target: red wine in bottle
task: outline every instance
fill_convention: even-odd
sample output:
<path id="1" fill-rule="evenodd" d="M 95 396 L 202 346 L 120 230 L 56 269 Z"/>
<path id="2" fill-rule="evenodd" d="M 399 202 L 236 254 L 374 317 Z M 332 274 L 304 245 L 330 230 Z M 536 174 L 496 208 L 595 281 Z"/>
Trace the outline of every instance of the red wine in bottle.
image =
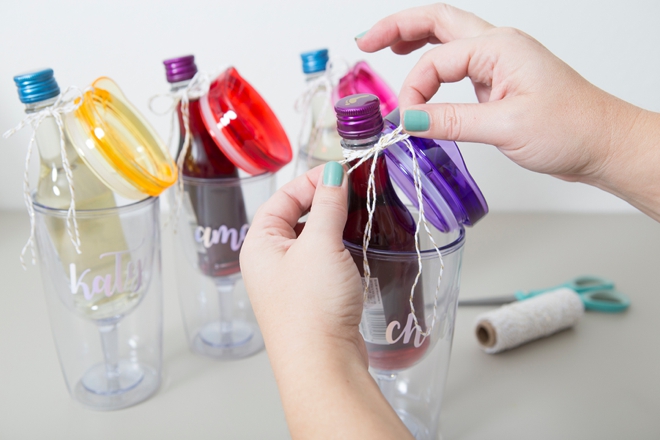
<path id="1" fill-rule="evenodd" d="M 425 330 L 423 289 L 420 282 L 415 288 L 413 303 L 420 328 L 413 328 L 409 299 L 410 291 L 418 271 L 417 260 L 377 259 L 372 257 L 369 262 L 371 272 L 370 286 L 364 307 L 361 328 L 367 347 L 371 367 L 382 371 L 395 371 L 410 367 L 420 360 L 429 346 L 429 339 L 415 334 Z M 372 222 L 370 249 L 398 252 L 414 252 L 416 223 L 413 217 L 398 197 L 390 180 L 384 156 L 379 155 L 375 169 L 375 182 L 376 202 Z M 342 99 L 336 105 L 339 133 L 343 136 L 342 147 L 350 149 L 362 149 L 371 147 L 379 140 L 382 128 L 382 119 L 378 98 L 372 95 L 353 95 Z M 372 161 L 368 160 L 352 172 L 348 178 L 348 217 L 344 232 L 344 240 L 361 247 L 368 218 L 367 201 L 368 180 Z M 387 326 L 398 321 L 394 337 L 387 341 Z M 353 256 L 357 266 L 364 277 L 362 254 Z M 348 166 L 356 165 L 356 160 Z M 406 330 L 408 335 L 401 335 Z M 344 125 L 342 119 L 348 120 Z"/>
<path id="2" fill-rule="evenodd" d="M 187 181 L 186 177 L 210 179 L 238 179 L 238 170 L 223 154 L 209 134 L 202 122 L 198 99 L 189 103 L 189 124 L 191 136 L 191 143 L 184 159 L 181 171 L 184 177 L 184 190 L 188 195 L 197 220 L 195 238 L 198 243 L 198 264 L 201 271 L 207 276 L 218 277 L 230 275 L 240 271 L 239 262 L 240 245 L 248 224 L 244 200 L 240 185 L 218 185 Z M 185 132 L 181 129 L 180 151 L 184 141 Z M 180 126 L 183 127 L 181 111 L 179 107 Z"/>
<path id="3" fill-rule="evenodd" d="M 244 199 L 240 185 L 231 182 L 239 177 L 237 169 L 221 151 L 205 127 L 202 117 L 199 100 L 195 99 L 189 102 L 189 119 L 190 143 L 184 158 L 181 171 L 184 182 L 184 198 L 188 197 L 197 222 L 194 233 L 198 246 L 198 266 L 205 275 L 212 277 L 221 277 L 231 275 L 240 271 L 239 262 L 240 247 L 248 225 Z M 197 71 L 193 56 L 165 61 L 168 81 L 172 84 L 173 90 L 177 90 L 187 85 Z M 179 148 L 178 155 L 182 154 L 182 150 L 185 140 L 185 127 L 180 103 L 177 108 L 179 125 Z M 226 185 L 219 184 L 222 180 L 226 181 Z M 203 182 L 197 179 L 210 179 Z"/>

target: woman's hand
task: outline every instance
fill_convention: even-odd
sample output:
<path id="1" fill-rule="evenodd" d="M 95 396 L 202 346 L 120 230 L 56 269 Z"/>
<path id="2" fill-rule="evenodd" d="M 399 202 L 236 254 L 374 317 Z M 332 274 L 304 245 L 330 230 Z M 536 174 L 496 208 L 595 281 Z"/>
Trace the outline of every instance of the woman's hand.
<path id="1" fill-rule="evenodd" d="M 515 162 L 530 170 L 553 175 L 565 180 L 589 183 L 607 190 L 625 199 L 656 218 L 660 218 L 660 184 L 653 169 L 658 165 L 659 115 L 637 108 L 595 87 L 530 36 L 516 29 L 495 27 L 472 14 L 444 4 L 437 4 L 403 11 L 381 20 L 357 39 L 358 46 L 368 53 L 390 46 L 395 53 L 406 54 L 427 44 L 443 43 L 424 54 L 405 80 L 399 96 L 404 128 L 414 136 L 487 143 L 494 145 Z M 479 104 L 427 104 L 443 84 L 459 81 L 466 77 L 472 80 Z"/>
<path id="2" fill-rule="evenodd" d="M 352 258 L 344 246 L 342 238 L 347 215 L 347 190 L 343 177 L 343 168 L 337 162 L 332 164 L 336 186 L 323 185 L 321 179 L 322 167 L 318 167 L 284 186 L 259 209 L 252 223 L 241 252 L 241 268 L 255 313 L 268 344 L 288 347 L 325 340 L 354 349 L 365 366 L 368 365 L 364 343 L 358 329 L 362 311 L 362 285 L 360 275 Z M 311 208 L 307 222 L 299 225 L 298 220 Z"/>
<path id="3" fill-rule="evenodd" d="M 342 237 L 347 215 L 347 186 L 343 168 L 337 162 L 331 162 L 322 167 L 318 167 L 290 182 L 278 191 L 257 211 L 241 251 L 241 268 L 249 296 L 262 333 L 279 388 L 291 434 L 295 438 L 411 438 L 405 427 L 380 392 L 375 382 L 369 374 L 366 347 L 358 329 L 362 311 L 363 287 L 356 265 L 343 243 Z M 297 220 L 309 210 L 309 218 L 302 229 Z"/>

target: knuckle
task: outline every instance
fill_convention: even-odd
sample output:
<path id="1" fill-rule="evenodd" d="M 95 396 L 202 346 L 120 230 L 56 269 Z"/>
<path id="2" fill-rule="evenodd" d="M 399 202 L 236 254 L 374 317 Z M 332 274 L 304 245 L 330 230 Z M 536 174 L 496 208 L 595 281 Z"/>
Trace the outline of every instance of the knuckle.
<path id="1" fill-rule="evenodd" d="M 443 107 L 440 116 L 440 123 L 444 134 L 444 138 L 448 140 L 457 140 L 461 135 L 461 121 L 458 115 L 456 105 L 448 104 Z"/>
<path id="2" fill-rule="evenodd" d="M 443 16 L 445 17 L 449 17 L 454 13 L 455 9 L 450 5 L 446 3 L 442 2 L 437 2 L 434 6 L 437 17 Z"/>
<path id="3" fill-rule="evenodd" d="M 331 195 L 319 195 L 317 199 L 314 204 L 317 207 L 321 206 L 324 208 L 334 209 L 337 208 L 344 208 L 340 202 L 337 198 Z"/>
<path id="4" fill-rule="evenodd" d="M 340 201 L 335 197 L 328 195 L 318 195 L 313 205 L 312 210 L 317 209 L 323 210 L 326 214 L 329 213 L 332 215 L 336 214 L 339 215 L 343 215 L 347 208 L 345 201 Z"/>
<path id="5" fill-rule="evenodd" d="M 503 35 L 515 36 L 519 36 L 523 35 L 522 31 L 512 27 L 499 27 L 497 31 L 499 33 Z"/>
<path id="6" fill-rule="evenodd" d="M 516 41 L 535 40 L 524 32 L 516 28 L 510 27 L 502 27 L 500 28 L 496 28 L 495 31 L 498 34 L 506 38 L 510 38 Z"/>

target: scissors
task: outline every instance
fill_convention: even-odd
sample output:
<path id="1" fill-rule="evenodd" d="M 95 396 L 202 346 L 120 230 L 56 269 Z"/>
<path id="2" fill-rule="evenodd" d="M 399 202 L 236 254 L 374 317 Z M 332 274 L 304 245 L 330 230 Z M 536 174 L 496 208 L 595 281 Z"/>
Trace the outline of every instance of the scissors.
<path id="1" fill-rule="evenodd" d="M 604 278 L 593 276 L 579 276 L 554 287 L 529 291 L 519 291 L 511 295 L 496 297 L 460 300 L 458 306 L 475 306 L 498 305 L 507 304 L 512 302 L 525 300 L 560 288 L 568 288 L 574 290 L 580 297 L 586 309 L 600 312 L 615 313 L 622 312 L 628 308 L 630 304 L 630 299 L 625 295 L 617 291 L 613 282 Z"/>

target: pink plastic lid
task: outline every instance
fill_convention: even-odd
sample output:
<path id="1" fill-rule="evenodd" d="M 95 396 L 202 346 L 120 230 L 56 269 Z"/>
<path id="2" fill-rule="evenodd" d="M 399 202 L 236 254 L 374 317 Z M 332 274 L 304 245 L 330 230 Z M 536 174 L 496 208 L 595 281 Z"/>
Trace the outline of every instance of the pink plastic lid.
<path id="1" fill-rule="evenodd" d="M 252 175 L 268 172 L 275 172 L 291 161 L 292 151 L 288 138 L 281 124 L 266 102 L 248 82 L 242 78 L 234 67 L 230 67 L 218 76 L 211 84 L 208 94 L 200 98 L 200 106 L 205 126 L 214 139 L 217 145 L 232 163 Z"/>
<path id="2" fill-rule="evenodd" d="M 350 95 L 367 93 L 378 96 L 381 103 L 381 115 L 386 116 L 398 107 L 398 103 L 396 94 L 378 74 L 364 61 L 359 61 L 355 65 L 345 76 L 341 78 L 338 86 L 336 89 L 337 96 L 333 97 L 335 102 L 339 99 Z"/>

